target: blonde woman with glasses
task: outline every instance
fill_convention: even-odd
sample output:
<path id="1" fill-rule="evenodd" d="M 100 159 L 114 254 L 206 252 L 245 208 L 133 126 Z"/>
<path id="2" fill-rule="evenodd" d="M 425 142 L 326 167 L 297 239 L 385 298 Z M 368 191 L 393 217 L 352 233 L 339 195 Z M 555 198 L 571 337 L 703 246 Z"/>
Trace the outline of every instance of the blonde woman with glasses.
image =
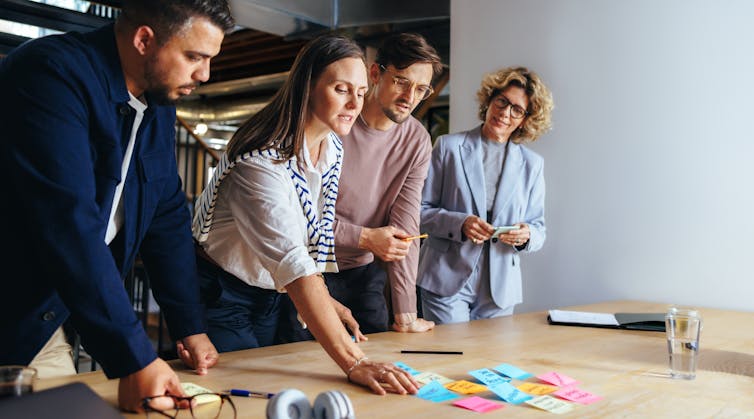
<path id="1" fill-rule="evenodd" d="M 421 249 L 418 280 L 425 318 L 441 324 L 511 315 L 515 305 L 523 301 L 519 253 L 539 251 L 545 239 L 544 201 L 545 193 L 543 158 L 522 144 L 536 140 L 551 127 L 550 117 L 553 106 L 551 94 L 538 75 L 524 67 L 502 69 L 485 77 L 477 94 L 481 125 L 468 131 L 451 134 L 438 138 L 433 149 L 429 171 L 422 197 L 421 231 L 430 234 Z"/>

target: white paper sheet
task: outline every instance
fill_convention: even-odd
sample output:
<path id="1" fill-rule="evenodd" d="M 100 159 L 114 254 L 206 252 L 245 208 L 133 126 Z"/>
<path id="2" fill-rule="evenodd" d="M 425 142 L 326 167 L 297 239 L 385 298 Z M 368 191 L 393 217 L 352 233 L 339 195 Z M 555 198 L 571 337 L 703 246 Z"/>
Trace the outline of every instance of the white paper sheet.
<path id="1" fill-rule="evenodd" d="M 581 312 L 575 311 L 553 310 L 549 310 L 549 315 L 553 322 L 566 323 L 575 323 L 601 325 L 619 326 L 619 324 L 614 315 L 615 314 L 605 313 Z"/>

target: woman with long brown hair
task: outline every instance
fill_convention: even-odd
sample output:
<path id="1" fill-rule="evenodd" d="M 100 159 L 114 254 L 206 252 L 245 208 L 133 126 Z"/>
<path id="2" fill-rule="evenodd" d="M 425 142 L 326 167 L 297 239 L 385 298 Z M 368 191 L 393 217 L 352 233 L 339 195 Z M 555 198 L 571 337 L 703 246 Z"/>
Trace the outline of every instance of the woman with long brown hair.
<path id="1" fill-rule="evenodd" d="M 235 134 L 209 185 L 197 203 L 194 224 L 203 297 L 208 311 L 209 336 L 220 352 L 272 344 L 278 322 L 280 292 L 287 292 L 298 310 L 302 321 L 346 374 L 349 380 L 371 388 L 375 393 L 382 394 L 387 390 L 403 394 L 416 392 L 417 383 L 404 371 L 390 364 L 369 361 L 342 325 L 346 322 L 357 340 L 363 339 L 356 323 L 345 308 L 331 298 L 323 281 L 322 272 L 337 271 L 332 226 L 343 152 L 339 137 L 348 133 L 362 108 L 367 82 L 363 53 L 352 40 L 339 36 L 324 36 L 311 41 L 299 54 L 284 85 L 267 106 L 248 120 Z"/>

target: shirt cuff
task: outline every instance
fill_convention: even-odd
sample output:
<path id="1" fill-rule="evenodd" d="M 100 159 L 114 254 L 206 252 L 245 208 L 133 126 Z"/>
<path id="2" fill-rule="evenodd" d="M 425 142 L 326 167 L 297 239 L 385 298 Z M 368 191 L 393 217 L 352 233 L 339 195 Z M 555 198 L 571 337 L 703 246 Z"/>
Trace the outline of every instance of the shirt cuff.
<path id="1" fill-rule="evenodd" d="M 284 292 L 286 286 L 298 279 L 305 276 L 314 275 L 320 272 L 311 256 L 309 254 L 305 247 L 300 246 L 293 249 L 285 255 L 279 263 L 277 269 L 271 274 L 276 288 L 279 292 Z"/>
<path id="2" fill-rule="evenodd" d="M 207 332 L 207 325 L 205 319 L 205 308 L 203 304 L 171 304 L 167 306 L 161 306 L 161 310 L 165 316 L 165 318 L 171 338 L 175 340 L 181 339 L 190 336 Z"/>
<path id="3" fill-rule="evenodd" d="M 108 378 L 121 378 L 143 369 L 158 357 L 140 322 L 136 322 L 114 333 L 110 337 L 103 340 L 102 344 L 92 348 L 91 352 L 102 368 Z M 84 340 L 83 344 L 90 343 Z"/>

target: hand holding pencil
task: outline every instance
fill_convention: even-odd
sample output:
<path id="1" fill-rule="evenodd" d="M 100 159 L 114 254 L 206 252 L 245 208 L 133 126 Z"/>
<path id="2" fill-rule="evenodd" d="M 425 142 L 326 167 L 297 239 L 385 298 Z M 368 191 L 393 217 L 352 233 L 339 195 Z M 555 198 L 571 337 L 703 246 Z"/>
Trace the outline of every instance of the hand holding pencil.
<path id="1" fill-rule="evenodd" d="M 378 258 L 385 262 L 390 262 L 399 261 L 405 258 L 408 253 L 411 243 L 403 240 L 411 236 L 401 229 L 393 226 L 387 226 L 378 228 L 371 228 L 363 227 L 359 239 L 359 248 L 369 250 Z"/>
<path id="2" fill-rule="evenodd" d="M 418 239 L 424 239 L 428 237 L 428 234 L 424 233 L 424 234 L 417 235 L 404 238 L 401 240 L 409 242 Z"/>

